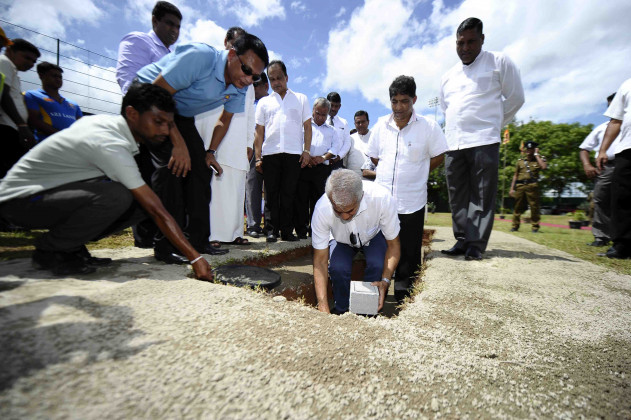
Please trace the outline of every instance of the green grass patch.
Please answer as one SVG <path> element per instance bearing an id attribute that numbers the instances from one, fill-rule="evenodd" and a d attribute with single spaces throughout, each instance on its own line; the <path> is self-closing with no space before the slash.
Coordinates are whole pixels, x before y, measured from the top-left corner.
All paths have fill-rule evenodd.
<path id="1" fill-rule="evenodd" d="M 608 247 L 597 248 L 588 246 L 594 239 L 590 230 L 579 230 L 545 226 L 541 226 L 540 233 L 532 233 L 530 224 L 522 223 L 519 231 L 510 233 L 512 214 L 507 214 L 505 221 L 495 221 L 493 230 L 505 232 L 532 241 L 536 243 L 566 252 L 574 256 L 597 265 L 609 268 L 619 273 L 631 275 L 631 260 L 616 260 L 596 255 L 605 252 Z M 451 213 L 436 213 L 428 215 L 427 226 L 452 226 Z M 569 215 L 542 215 L 540 223 L 547 223 L 568 226 Z"/>

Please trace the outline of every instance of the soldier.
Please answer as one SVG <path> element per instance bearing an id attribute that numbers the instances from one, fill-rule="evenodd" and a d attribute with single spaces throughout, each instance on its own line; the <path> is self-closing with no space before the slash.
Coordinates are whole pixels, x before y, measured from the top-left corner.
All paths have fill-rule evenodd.
<path id="1" fill-rule="evenodd" d="M 518 231 L 520 224 L 520 216 L 526 210 L 526 201 L 530 207 L 532 224 L 532 232 L 536 234 L 539 230 L 540 210 L 540 192 L 538 184 L 539 173 L 547 168 L 547 164 L 545 158 L 539 154 L 538 142 L 529 141 L 525 143 L 526 156 L 518 160 L 514 176 L 511 184 L 510 195 L 515 198 L 515 202 L 512 227 L 511 232 Z"/>

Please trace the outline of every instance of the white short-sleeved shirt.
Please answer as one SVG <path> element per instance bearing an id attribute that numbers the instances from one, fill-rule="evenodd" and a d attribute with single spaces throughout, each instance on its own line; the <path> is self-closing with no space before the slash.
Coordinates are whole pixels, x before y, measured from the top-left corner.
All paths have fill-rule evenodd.
<path id="1" fill-rule="evenodd" d="M 631 148 L 631 79 L 627 79 L 620 87 L 610 105 L 604 115 L 610 118 L 621 120 L 622 122 L 619 137 L 618 135 L 619 142 L 615 150 L 616 154 L 625 150 Z M 608 149 L 611 150 L 613 145 Z"/>
<path id="2" fill-rule="evenodd" d="M 370 181 L 362 181 L 364 194 L 358 210 L 353 219 L 349 221 L 343 221 L 335 214 L 331 202 L 325 193 L 316 204 L 311 222 L 312 234 L 312 245 L 314 249 L 327 249 L 331 238 L 338 242 L 353 246 L 350 240 L 350 236 L 353 232 L 358 240 L 356 247 L 361 242 L 364 246 L 381 231 L 386 240 L 393 240 L 398 236 L 400 228 L 395 201 L 387 189 Z"/>
<path id="3" fill-rule="evenodd" d="M 337 115 L 331 119 L 330 115 L 327 119 L 327 123 L 335 128 L 340 138 L 341 144 L 338 156 L 344 158 L 350 150 L 351 144 L 350 136 L 348 126 L 348 122 L 344 119 Z"/>
<path id="4" fill-rule="evenodd" d="M 578 148 L 589 151 L 596 151 L 595 159 L 598 157 L 599 150 L 603 140 L 604 134 L 609 123 L 608 121 L 601 124 L 594 129 L 584 140 Z M 614 141 L 610 147 L 607 152 L 608 160 L 612 162 L 615 158 L 615 151 L 620 139 L 619 135 Z"/>
<path id="5" fill-rule="evenodd" d="M 68 128 L 49 136 L 45 141 L 38 144 L 20 159 L 0 182 L 0 203 L 16 198 L 24 197 L 74 182 L 106 176 L 112 180 L 120 183 L 131 190 L 145 185 L 133 156 L 138 153 L 138 146 L 123 116 L 99 115 L 83 117 Z"/>
<path id="6" fill-rule="evenodd" d="M 416 114 L 412 113 L 410 120 L 406 126 L 400 131 L 393 119 L 392 114 L 379 119 L 372 132 L 367 151 L 368 157 L 380 159 L 376 169 L 376 177 L 375 182 L 387 188 L 397 200 L 398 214 L 409 214 L 419 210 L 427 203 L 427 185 L 431 158 L 438 156 L 449 150 L 447 143 L 440 127 L 436 122 Z"/>
<path id="7" fill-rule="evenodd" d="M 361 135 L 357 132 L 351 135 L 351 146 L 347 155 L 346 155 L 344 164 L 346 168 L 354 171 L 361 176 L 362 174 L 362 168 L 365 163 L 367 157 L 366 153 L 371 134 L 370 130 L 366 135 Z"/>
<path id="8" fill-rule="evenodd" d="M 265 97 L 261 98 L 257 104 L 255 120 L 257 125 L 265 126 L 265 136 L 262 148 L 262 156 L 281 153 L 302 154 L 304 144 L 303 123 L 311 118 L 311 111 L 307 97 L 303 94 L 294 92 L 288 89 L 283 99 L 276 91 Z"/>
<path id="9" fill-rule="evenodd" d="M 21 83 L 16 66 L 13 63 L 6 55 L 0 55 L 0 73 L 5 74 L 5 85 L 10 88 L 10 96 L 18 113 L 25 122 L 27 121 L 28 113 L 22 94 Z M 12 128 L 17 130 L 17 126 L 9 116 L 0 107 L 0 124 L 12 127 Z"/>
<path id="10" fill-rule="evenodd" d="M 335 129 L 327 124 L 323 124 L 319 126 L 312 120 L 312 137 L 310 149 L 310 156 L 322 156 L 329 152 L 335 157 L 339 152 L 340 144 L 340 140 Z M 328 165 L 330 161 L 327 160 L 322 163 Z"/>
<path id="11" fill-rule="evenodd" d="M 481 51 L 474 61 L 468 65 L 458 63 L 442 76 L 439 98 L 442 110 L 445 114 L 445 135 L 451 151 L 496 143 L 500 142 L 500 131 L 514 116 L 524 103 L 524 94 L 519 71 L 513 62 L 502 53 Z"/>

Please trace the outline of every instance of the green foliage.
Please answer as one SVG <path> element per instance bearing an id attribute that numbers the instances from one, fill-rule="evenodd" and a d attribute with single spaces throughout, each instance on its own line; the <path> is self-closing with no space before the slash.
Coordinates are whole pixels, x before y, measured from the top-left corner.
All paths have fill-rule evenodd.
<path id="1" fill-rule="evenodd" d="M 502 169 L 500 164 L 499 185 L 501 190 L 502 181 L 506 182 L 507 193 L 514 174 L 516 161 L 521 157 L 520 145 L 528 141 L 536 141 L 539 145 L 540 153 L 547 159 L 548 169 L 542 172 L 539 183 L 542 191 L 554 189 L 559 197 L 570 183 L 577 182 L 586 183 L 591 188 L 591 181 L 587 179 L 582 167 L 579 155 L 579 146 L 593 128 L 591 124 L 583 125 L 576 123 L 569 124 L 565 123 L 557 124 L 547 121 L 531 121 L 524 124 L 509 124 L 510 140 L 509 145 L 502 145 L 500 158 L 502 162 L 506 151 L 506 168 Z"/>

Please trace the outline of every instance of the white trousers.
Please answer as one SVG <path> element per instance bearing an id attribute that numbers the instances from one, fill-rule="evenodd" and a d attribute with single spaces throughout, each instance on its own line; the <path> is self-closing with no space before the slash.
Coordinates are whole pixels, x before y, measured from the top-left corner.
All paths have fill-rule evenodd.
<path id="1" fill-rule="evenodd" d="M 246 177 L 247 171 L 235 169 L 229 166 L 222 165 L 223 171 L 222 175 L 218 177 L 213 174 L 210 183 L 212 193 L 210 205 L 210 241 L 231 242 L 238 237 L 242 237 L 244 232 L 244 211 L 245 189 Z"/>

